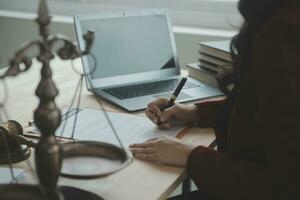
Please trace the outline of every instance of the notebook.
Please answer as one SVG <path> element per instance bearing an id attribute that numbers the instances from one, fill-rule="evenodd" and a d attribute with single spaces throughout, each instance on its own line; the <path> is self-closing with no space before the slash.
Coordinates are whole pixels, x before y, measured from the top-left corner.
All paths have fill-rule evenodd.
<path id="1" fill-rule="evenodd" d="M 129 147 L 127 146 L 134 143 L 140 143 L 153 138 L 160 137 L 165 135 L 167 136 L 180 138 L 184 136 L 188 129 L 181 125 L 173 126 L 167 130 L 161 130 L 147 118 L 144 116 L 140 116 L 129 114 L 113 112 L 107 112 L 108 115 L 117 133 L 125 147 Z M 109 143 L 114 144 L 120 146 L 109 124 L 104 115 L 103 111 L 99 109 L 88 108 L 84 108 L 80 107 L 78 111 L 77 123 L 75 127 L 74 136 L 74 140 L 85 140 L 100 141 Z M 63 120 L 60 126 L 57 130 L 55 134 L 57 136 L 61 136 L 65 138 L 71 138 L 72 134 L 74 118 L 77 110 L 78 109 L 74 108 L 70 111 L 68 116 L 66 116 L 67 108 L 63 109 Z M 35 127 L 32 127 L 29 131 L 33 134 L 39 134 L 39 130 Z M 64 131 L 63 129 L 65 122 L 66 124 Z"/>
<path id="2" fill-rule="evenodd" d="M 12 169 L 14 174 L 15 179 L 12 179 L 11 172 L 9 168 L 7 167 L 0 167 L 0 184 L 18 183 L 22 183 L 25 182 L 25 171 L 22 169 L 18 168 L 14 168 Z"/>

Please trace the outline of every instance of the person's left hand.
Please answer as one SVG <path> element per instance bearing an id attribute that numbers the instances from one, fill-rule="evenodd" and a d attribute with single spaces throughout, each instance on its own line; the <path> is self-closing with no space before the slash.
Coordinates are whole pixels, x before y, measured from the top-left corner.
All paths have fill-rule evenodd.
<path id="1" fill-rule="evenodd" d="M 165 137 L 156 138 L 152 139 L 140 144 L 134 144 L 129 146 L 129 147 L 135 158 L 162 164 L 175 165 L 173 166 L 185 167 L 186 165 L 187 159 L 190 153 L 195 146 L 194 145 L 186 144 L 177 139 L 169 137 L 163 136 Z"/>

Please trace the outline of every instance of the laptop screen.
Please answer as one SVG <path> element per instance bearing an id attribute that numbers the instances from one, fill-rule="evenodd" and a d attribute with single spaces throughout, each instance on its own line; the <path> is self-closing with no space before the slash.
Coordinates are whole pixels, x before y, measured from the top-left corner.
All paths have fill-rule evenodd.
<path id="1" fill-rule="evenodd" d="M 83 33 L 90 29 L 95 30 L 95 40 L 91 51 L 97 59 L 97 66 L 93 74 L 91 74 L 91 78 L 95 79 L 118 76 L 169 69 L 176 68 L 176 58 L 174 58 L 174 45 L 172 42 L 167 16 L 165 13 L 158 14 L 136 15 L 127 15 L 127 13 L 122 13 L 124 14 L 116 17 L 105 17 L 81 19 L 80 21 L 81 31 Z M 91 57 L 87 57 L 87 62 L 88 66 L 92 67 L 94 62 Z"/>

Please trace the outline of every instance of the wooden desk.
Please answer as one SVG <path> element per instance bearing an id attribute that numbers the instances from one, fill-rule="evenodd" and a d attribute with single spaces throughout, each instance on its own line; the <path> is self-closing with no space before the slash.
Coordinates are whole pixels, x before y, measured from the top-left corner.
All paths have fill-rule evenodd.
<path id="1" fill-rule="evenodd" d="M 182 181 L 185 174 L 183 168 L 164 166 L 154 164 L 138 160 L 134 160 L 132 164 L 120 171 L 107 177 L 89 180 L 81 180 L 69 179 L 60 177 L 59 185 L 66 185 L 73 186 L 94 192 L 105 199 L 114 200 L 141 200 L 139 199 L 147 200 L 164 199 L 168 197 Z M 18 121 L 25 125 L 33 116 L 33 110 L 37 107 L 38 101 L 34 94 L 35 89 L 40 78 L 39 72 L 41 65 L 34 60 L 34 65 L 29 71 L 14 78 L 9 78 L 6 80 L 9 90 L 9 99 L 6 105 L 10 118 Z M 58 106 L 62 107 L 69 104 L 73 95 L 75 87 L 79 77 L 73 72 L 69 61 L 62 61 L 59 59 L 54 59 L 51 64 L 53 71 L 53 78 L 60 92 L 56 101 Z M 214 137 L 213 131 L 209 129 L 192 128 L 182 140 L 195 144 L 202 145 L 208 145 L 213 141 Z M 84 86 L 81 106 L 95 107 L 99 108 L 94 96 L 87 91 Z M 36 180 L 30 171 L 26 161 L 16 164 L 13 166 L 24 168 L 28 173 L 27 182 L 35 183 Z M 124 112 L 124 110 L 105 102 L 106 109 L 109 110 Z M 29 162 L 33 165 L 33 156 L 31 156 Z M 77 62 L 80 66 L 80 61 Z M 136 114 L 142 114 L 141 112 Z"/>

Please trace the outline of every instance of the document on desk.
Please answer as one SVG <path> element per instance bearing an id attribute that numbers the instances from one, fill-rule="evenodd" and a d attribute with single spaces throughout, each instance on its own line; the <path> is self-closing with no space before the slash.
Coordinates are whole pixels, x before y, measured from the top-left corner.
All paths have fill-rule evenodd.
<path id="1" fill-rule="evenodd" d="M 11 176 L 11 172 L 9 168 L 7 167 L 0 167 L 0 184 L 18 183 L 23 183 L 25 180 L 25 171 L 23 169 L 17 168 L 13 168 L 14 180 Z"/>
<path id="2" fill-rule="evenodd" d="M 185 134 L 187 128 L 180 126 L 171 127 L 171 129 L 167 130 L 161 130 L 156 127 L 149 119 L 143 116 L 113 112 L 106 111 L 116 131 L 122 142 L 126 148 L 130 144 L 143 142 L 150 139 L 161 136 L 166 135 L 173 137 L 180 137 Z M 119 145 L 111 127 L 106 119 L 103 111 L 98 109 L 86 108 L 79 108 L 78 112 L 77 121 L 74 132 L 74 140 L 84 140 L 101 141 Z M 69 112 L 68 116 L 65 114 L 68 109 L 63 109 L 63 120 L 60 126 L 56 132 L 56 136 L 61 136 L 67 138 L 71 138 L 72 132 L 75 116 L 77 109 L 75 108 Z M 30 131 L 37 133 L 39 132 L 35 127 Z M 65 128 L 63 131 L 63 127 L 66 122 Z"/>

